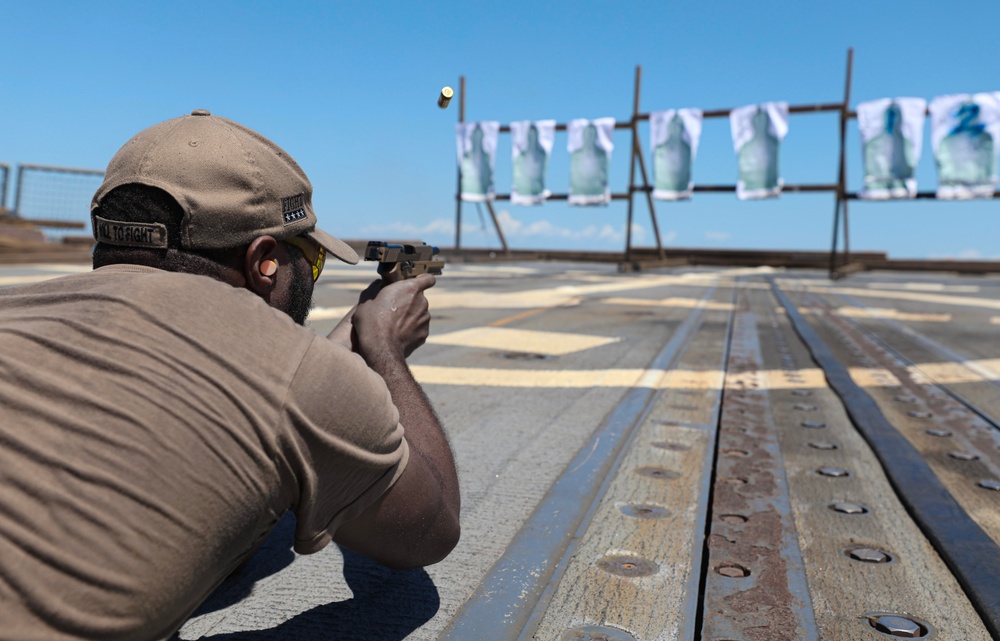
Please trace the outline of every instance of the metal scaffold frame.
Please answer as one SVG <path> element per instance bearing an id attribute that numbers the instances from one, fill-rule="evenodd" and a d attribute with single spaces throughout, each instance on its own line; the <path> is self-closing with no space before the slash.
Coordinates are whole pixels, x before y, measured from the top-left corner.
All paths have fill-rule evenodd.
<path id="1" fill-rule="evenodd" d="M 789 114 L 809 114 L 836 111 L 839 115 L 839 159 L 836 183 L 784 184 L 780 193 L 803 193 L 832 192 L 835 196 L 835 209 L 833 219 L 833 233 L 829 258 L 829 276 L 835 279 L 846 274 L 864 269 L 864 265 L 851 263 L 849 236 L 848 201 L 860 199 L 858 193 L 847 191 L 846 145 L 847 121 L 858 116 L 850 107 L 853 66 L 853 48 L 848 48 L 844 92 L 842 102 L 789 105 Z M 615 129 L 628 129 L 631 133 L 629 180 L 627 191 L 611 193 L 611 200 L 628 200 L 626 219 L 626 244 L 623 256 L 625 264 L 633 260 L 632 229 L 635 195 L 640 192 L 645 194 L 651 217 L 658 254 L 661 262 L 668 257 L 661 240 L 652 191 L 638 134 L 638 123 L 649 120 L 651 114 L 640 112 L 641 66 L 636 66 L 633 109 L 629 120 L 615 123 Z M 496 215 L 492 200 L 510 200 L 510 193 L 498 193 L 485 202 L 505 254 L 510 256 L 510 250 Z M 459 170 L 456 204 L 455 250 L 461 250 L 461 218 L 462 214 L 461 177 Z M 699 193 L 731 193 L 736 191 L 736 185 L 695 185 L 693 191 Z M 459 104 L 458 123 L 465 123 L 465 108 L 466 90 L 465 77 L 461 76 L 459 82 Z M 702 118 L 728 118 L 733 108 L 704 110 Z M 922 191 L 915 195 L 915 199 L 937 199 L 935 191 Z M 568 200 L 568 193 L 552 193 L 547 200 Z M 556 123 L 556 131 L 567 131 L 567 123 Z M 843 229 L 843 250 L 838 256 L 838 244 Z M 510 125 L 501 125 L 499 132 L 510 133 Z M 636 182 L 636 164 L 639 168 L 641 183 Z M 1000 198 L 1000 192 L 996 192 L 993 198 Z"/>

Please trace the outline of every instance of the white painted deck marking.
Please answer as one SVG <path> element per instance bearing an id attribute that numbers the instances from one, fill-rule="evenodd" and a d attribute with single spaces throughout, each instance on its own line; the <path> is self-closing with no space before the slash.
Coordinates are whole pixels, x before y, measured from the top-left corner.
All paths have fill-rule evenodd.
<path id="1" fill-rule="evenodd" d="M 863 308 L 848 306 L 838 308 L 835 313 L 844 317 L 857 318 L 874 318 L 891 319 L 903 321 L 924 322 L 950 322 L 952 319 L 952 315 L 947 313 L 916 313 L 902 312 L 898 310 L 889 308 Z"/>
<path id="2" fill-rule="evenodd" d="M 980 287 L 975 285 L 947 285 L 940 283 L 895 283 L 887 282 L 883 283 L 875 282 L 871 282 L 866 285 L 869 289 L 891 290 L 900 290 L 938 292 L 969 293 L 976 293 L 980 291 Z"/>
<path id="3" fill-rule="evenodd" d="M 622 298 L 617 297 L 605 299 L 601 302 L 607 304 L 633 306 L 646 306 L 695 309 L 699 307 L 708 310 L 715 310 L 730 311 L 735 308 L 733 304 L 713 301 L 704 301 L 699 299 L 682 297 L 672 297 L 664 299 L 652 299 Z"/>
<path id="4" fill-rule="evenodd" d="M 877 318 L 916 322 L 951 322 L 953 315 L 945 313 L 938 314 L 932 313 L 910 313 L 888 308 L 861 308 L 848 306 L 831 310 L 833 314 L 851 318 Z M 799 307 L 798 312 L 804 316 L 822 313 L 814 308 Z M 776 308 L 775 314 L 785 314 L 784 308 Z"/>
<path id="5" fill-rule="evenodd" d="M 649 289 L 672 285 L 679 286 L 702 286 L 719 283 L 723 279 L 746 274 L 760 274 L 773 272 L 767 267 L 728 270 L 714 273 L 692 273 L 665 275 L 642 274 L 626 278 L 617 278 L 612 281 L 577 285 L 564 285 L 559 287 L 508 292 L 477 291 L 455 292 L 434 288 L 427 290 L 426 294 L 432 309 L 459 308 L 490 309 L 521 309 L 562 305 L 577 305 L 583 296 L 643 289 Z"/>
<path id="6" fill-rule="evenodd" d="M 66 274 L 49 274 L 45 275 L 30 275 L 20 276 L 0 277 L 0 286 L 15 286 L 17 285 L 41 282 L 57 278 Z"/>
<path id="7" fill-rule="evenodd" d="M 345 306 L 343 307 L 315 307 L 309 312 L 308 320 L 313 321 L 318 320 L 341 319 L 353 308 L 350 306 Z"/>
<path id="8" fill-rule="evenodd" d="M 37 264 L 23 265 L 23 267 L 55 272 L 63 274 L 78 273 L 84 273 L 92 271 L 92 266 L 89 264 L 60 264 L 56 263 L 50 264 L 47 263 L 43 264 Z"/>
<path id="9" fill-rule="evenodd" d="M 815 281 L 799 279 L 777 279 L 778 284 L 783 287 L 788 286 L 796 286 L 805 291 L 821 293 L 831 293 L 857 296 L 862 297 L 874 297 L 882 299 L 892 299 L 968 307 L 977 307 L 985 309 L 1000 309 L 1000 300 L 975 297 L 942 295 L 929 293 L 921 293 L 865 289 L 824 285 L 818 285 Z"/>
<path id="10" fill-rule="evenodd" d="M 539 331 L 497 327 L 477 327 L 428 337 L 427 343 L 534 353 L 557 356 L 593 348 L 621 341 L 620 338 L 557 332 Z"/>

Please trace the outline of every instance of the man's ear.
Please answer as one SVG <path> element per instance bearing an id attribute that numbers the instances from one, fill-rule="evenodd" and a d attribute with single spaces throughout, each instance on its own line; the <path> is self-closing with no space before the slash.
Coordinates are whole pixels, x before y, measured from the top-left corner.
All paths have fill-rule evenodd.
<path id="1" fill-rule="evenodd" d="M 278 242 L 272 236 L 263 236 L 255 239 L 249 246 L 245 255 L 243 269 L 246 287 L 266 299 L 275 285 L 277 272 L 281 268 L 277 254 Z"/>

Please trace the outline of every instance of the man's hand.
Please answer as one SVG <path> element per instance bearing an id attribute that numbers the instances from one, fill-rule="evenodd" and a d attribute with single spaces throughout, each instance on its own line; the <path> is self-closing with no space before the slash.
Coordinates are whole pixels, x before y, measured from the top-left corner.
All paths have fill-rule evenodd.
<path id="1" fill-rule="evenodd" d="M 333 340 L 342 340 L 350 326 L 352 347 L 385 382 L 398 411 L 410 452 L 409 462 L 396 482 L 380 499 L 357 518 L 340 526 L 334 538 L 338 543 L 368 556 L 389 567 L 406 568 L 432 564 L 444 558 L 457 544 L 460 532 L 460 494 L 454 459 L 446 437 L 426 395 L 413 378 L 405 359 L 426 340 L 429 333 L 430 313 L 424 291 L 435 284 L 434 276 L 425 274 L 389 284 L 377 280 L 363 292 L 356 307 L 331 335 Z"/>
<path id="2" fill-rule="evenodd" d="M 380 370 L 375 364 L 384 365 L 378 361 L 405 359 L 418 347 L 422 345 L 428 337 L 431 317 L 424 291 L 435 284 L 435 276 L 425 274 L 389 284 L 381 280 L 373 282 L 362 294 L 350 321 L 353 325 L 352 340 L 353 347 L 373 369 Z"/>

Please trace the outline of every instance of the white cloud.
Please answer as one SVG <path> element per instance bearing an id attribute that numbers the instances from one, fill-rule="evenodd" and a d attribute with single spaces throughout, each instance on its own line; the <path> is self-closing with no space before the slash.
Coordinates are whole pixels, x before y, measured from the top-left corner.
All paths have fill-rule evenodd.
<path id="1" fill-rule="evenodd" d="M 524 221 L 514 217 L 508 209 L 497 211 L 497 220 L 506 238 L 514 247 L 518 239 L 551 240 L 566 243 L 574 241 L 582 245 L 593 244 L 612 246 L 622 245 L 625 240 L 624 227 L 606 223 L 598 225 L 592 224 L 577 228 L 555 224 L 547 219 Z M 364 225 L 359 230 L 362 236 L 377 238 L 402 238 L 431 240 L 438 242 L 454 238 L 455 224 L 453 219 L 440 218 L 423 224 L 398 222 Z M 473 218 L 471 222 L 462 222 L 462 237 L 481 235 L 494 236 L 495 232 L 491 222 L 487 217 L 484 228 L 481 221 Z M 632 223 L 632 242 L 639 245 L 653 242 L 651 233 L 642 224 Z M 673 242 L 678 234 L 674 231 L 668 231 L 661 234 L 663 243 Z"/>
<path id="2" fill-rule="evenodd" d="M 595 239 L 617 244 L 624 241 L 624 231 L 616 228 L 610 224 L 605 224 L 599 227 L 591 224 L 581 228 L 574 228 L 559 226 L 546 219 L 534 221 L 526 224 L 516 218 L 507 210 L 502 210 L 497 213 L 497 219 L 504 233 L 507 238 L 526 238 L 531 237 L 570 240 L 580 240 Z M 632 236 L 634 241 L 640 241 L 644 239 L 647 232 L 643 226 L 633 223 L 632 228 Z"/>
<path id="3" fill-rule="evenodd" d="M 707 240 L 716 241 L 724 241 L 728 240 L 732 238 L 732 234 L 730 232 L 718 231 L 707 231 L 703 233 Z"/>
<path id="4" fill-rule="evenodd" d="M 360 228 L 362 234 L 377 236 L 384 236 L 388 235 L 403 236 L 448 235 L 453 235 L 455 230 L 454 221 L 447 219 L 437 219 L 423 225 L 416 225 L 411 223 L 401 222 L 367 225 Z M 478 230 L 478 225 L 466 223 L 461 226 L 464 233 Z"/>
<path id="5" fill-rule="evenodd" d="M 1000 256 L 995 255 L 991 257 L 983 254 L 980 250 L 969 248 L 954 254 L 930 254 L 929 258 L 933 260 L 968 260 L 972 261 L 983 260 L 999 260 Z"/>

